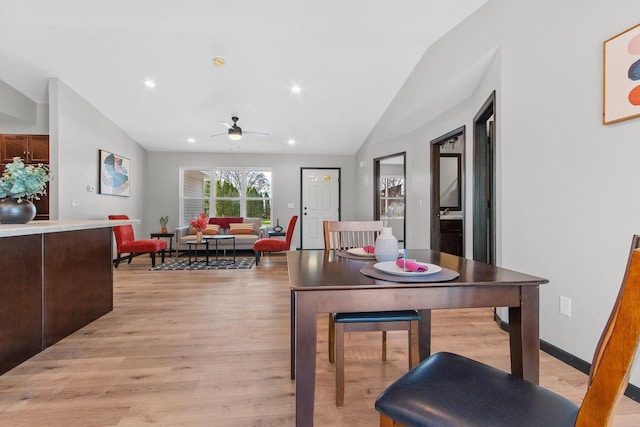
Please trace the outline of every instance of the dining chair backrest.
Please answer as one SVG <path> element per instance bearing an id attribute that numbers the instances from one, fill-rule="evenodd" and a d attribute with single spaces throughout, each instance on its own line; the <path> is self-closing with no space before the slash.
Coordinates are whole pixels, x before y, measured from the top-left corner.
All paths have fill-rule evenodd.
<path id="1" fill-rule="evenodd" d="M 622 285 L 608 321 L 596 349 L 591 367 L 587 392 L 580 407 L 575 426 L 609 425 L 614 411 L 615 405 L 624 392 L 629 380 L 630 371 L 638 345 L 640 333 L 640 266 L 640 236 L 635 235 L 632 241 L 631 250 Z"/>
<path id="2" fill-rule="evenodd" d="M 326 220 L 323 222 L 325 250 L 342 250 L 366 246 L 369 245 L 373 246 L 376 239 L 383 227 L 382 221 L 330 221 Z"/>

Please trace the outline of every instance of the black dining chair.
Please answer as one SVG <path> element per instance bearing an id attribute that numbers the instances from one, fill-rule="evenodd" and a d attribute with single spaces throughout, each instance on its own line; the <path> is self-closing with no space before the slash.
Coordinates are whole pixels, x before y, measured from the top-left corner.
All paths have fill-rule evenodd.
<path id="1" fill-rule="evenodd" d="M 483 426 L 503 427 L 546 427 L 561 426 L 598 427 L 610 425 L 615 405 L 628 385 L 630 371 L 638 345 L 640 333 L 640 262 L 639 236 L 634 236 L 624 279 L 608 322 L 598 344 L 591 367 L 587 392 L 580 406 L 549 390 L 495 368 L 462 356 L 450 353 L 438 353 L 429 357 L 386 389 L 377 399 L 375 407 L 381 413 L 380 426 L 437 427 Z"/>

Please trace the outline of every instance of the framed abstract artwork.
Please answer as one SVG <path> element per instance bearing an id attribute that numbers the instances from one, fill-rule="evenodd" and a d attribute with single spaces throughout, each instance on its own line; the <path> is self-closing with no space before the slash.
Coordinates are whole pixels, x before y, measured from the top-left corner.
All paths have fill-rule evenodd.
<path id="1" fill-rule="evenodd" d="M 603 124 L 607 125 L 640 116 L 640 24 L 639 24 L 603 42 Z"/>
<path id="2" fill-rule="evenodd" d="M 99 150 L 99 194 L 122 196 L 130 196 L 130 181 L 131 165 L 130 159 L 120 156 L 104 150 Z"/>

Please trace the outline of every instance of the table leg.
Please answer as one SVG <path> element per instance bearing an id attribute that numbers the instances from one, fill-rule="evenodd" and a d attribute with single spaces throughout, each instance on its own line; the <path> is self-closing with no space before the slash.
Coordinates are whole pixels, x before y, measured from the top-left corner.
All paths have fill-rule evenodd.
<path id="1" fill-rule="evenodd" d="M 209 263 L 209 242 L 210 241 L 206 240 L 205 245 L 206 261 L 206 265 L 210 264 Z"/>
<path id="2" fill-rule="evenodd" d="M 420 316 L 419 331 L 419 357 L 421 361 L 427 358 L 431 353 L 431 309 L 419 309 Z"/>
<path id="3" fill-rule="evenodd" d="M 188 253 L 189 259 L 188 264 L 191 265 L 192 261 L 191 259 L 192 245 L 190 244 L 188 244 Z"/>
<path id="4" fill-rule="evenodd" d="M 296 304 L 295 300 L 296 294 L 292 289 L 290 292 L 290 306 L 291 304 L 290 313 L 290 360 L 291 358 L 290 367 L 290 376 L 292 380 L 295 380 L 295 350 L 296 346 L 295 343 L 295 333 L 296 311 Z"/>
<path id="5" fill-rule="evenodd" d="M 313 292 L 302 292 L 295 297 L 296 308 L 295 313 L 295 354 L 296 400 L 296 426 L 301 427 L 313 426 L 313 422 L 315 391 L 316 361 L 317 317 L 317 299 Z"/>
<path id="6" fill-rule="evenodd" d="M 509 307 L 509 322 L 511 365 L 512 374 L 525 379 L 535 384 L 539 384 L 539 351 L 540 347 L 539 338 L 539 290 L 538 286 L 521 286 L 521 303 L 520 307 Z"/>

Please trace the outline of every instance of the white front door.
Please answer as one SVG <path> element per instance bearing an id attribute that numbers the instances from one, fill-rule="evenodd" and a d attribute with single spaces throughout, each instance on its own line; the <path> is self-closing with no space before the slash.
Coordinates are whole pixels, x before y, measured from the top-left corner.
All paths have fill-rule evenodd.
<path id="1" fill-rule="evenodd" d="M 302 168 L 302 212 L 301 217 L 302 241 L 301 245 L 302 249 L 324 249 L 323 224 L 323 220 L 340 220 L 340 169 L 308 169 Z"/>

